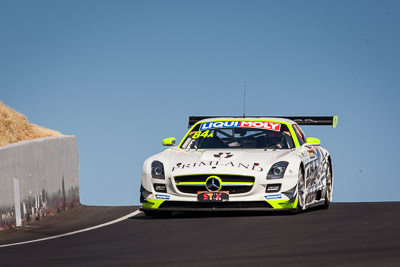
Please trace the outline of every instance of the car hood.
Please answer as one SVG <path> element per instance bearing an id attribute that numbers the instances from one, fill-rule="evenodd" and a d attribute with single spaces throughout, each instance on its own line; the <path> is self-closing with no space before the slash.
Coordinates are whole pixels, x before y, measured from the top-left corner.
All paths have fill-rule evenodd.
<path id="1" fill-rule="evenodd" d="M 170 150 L 169 164 L 170 168 L 169 170 L 173 176 L 180 175 L 184 175 L 198 173 L 231 173 L 247 175 L 251 172 L 267 172 L 272 165 L 286 155 L 292 151 L 290 150 L 286 150 L 266 151 L 262 149 L 234 150 L 190 150 L 188 151 L 179 149 L 177 150 Z"/>

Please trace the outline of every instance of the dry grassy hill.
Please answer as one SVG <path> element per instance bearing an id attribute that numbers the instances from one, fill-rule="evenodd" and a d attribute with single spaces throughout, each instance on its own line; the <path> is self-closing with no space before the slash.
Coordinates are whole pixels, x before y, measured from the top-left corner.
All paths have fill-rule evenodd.
<path id="1" fill-rule="evenodd" d="M 29 122 L 25 116 L 19 113 L 0 102 L 0 146 L 2 146 L 13 143 L 25 140 L 29 140 L 46 137 L 57 136 L 61 136 L 62 134 L 56 131 L 44 128 L 36 125 Z"/>

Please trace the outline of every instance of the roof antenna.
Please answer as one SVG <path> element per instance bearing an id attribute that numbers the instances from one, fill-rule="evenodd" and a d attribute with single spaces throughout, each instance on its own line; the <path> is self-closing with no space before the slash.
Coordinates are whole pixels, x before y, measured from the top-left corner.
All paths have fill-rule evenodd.
<path id="1" fill-rule="evenodd" d="M 244 104 L 243 114 L 243 118 L 245 118 L 245 114 L 246 102 L 246 95 L 247 87 L 247 83 L 245 80 L 244 95 L 244 100 L 243 104 Z"/>

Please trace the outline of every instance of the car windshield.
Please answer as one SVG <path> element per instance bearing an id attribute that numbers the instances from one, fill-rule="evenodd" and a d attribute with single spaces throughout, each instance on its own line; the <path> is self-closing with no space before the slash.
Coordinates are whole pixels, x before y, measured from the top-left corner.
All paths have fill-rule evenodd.
<path id="1" fill-rule="evenodd" d="M 289 149 L 294 148 L 294 143 L 288 128 L 285 124 L 257 121 L 218 121 L 199 124 L 194 127 L 183 142 L 181 148 L 186 149 L 224 149 L 235 149 L 239 148 L 244 149 Z"/>

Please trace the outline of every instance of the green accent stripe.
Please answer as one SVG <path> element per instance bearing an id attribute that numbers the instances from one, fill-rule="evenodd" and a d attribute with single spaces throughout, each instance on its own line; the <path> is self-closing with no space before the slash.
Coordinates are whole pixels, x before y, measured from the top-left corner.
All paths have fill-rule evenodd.
<path id="1" fill-rule="evenodd" d="M 252 182 L 223 182 L 220 184 L 225 185 L 233 185 L 233 186 L 235 185 L 240 186 L 238 185 L 247 186 L 252 186 L 255 184 Z"/>
<path id="2" fill-rule="evenodd" d="M 201 186 L 202 185 L 206 185 L 206 182 L 180 182 L 175 184 L 178 186 L 183 185 L 183 186 L 187 185 L 189 186 L 193 185 L 197 185 Z"/>
<path id="3" fill-rule="evenodd" d="M 146 199 L 147 203 L 142 203 L 142 207 L 148 209 L 158 209 L 160 205 L 165 201 L 163 200 L 158 200 L 150 199 Z"/>
<path id="4" fill-rule="evenodd" d="M 287 125 L 291 134 L 291 136 L 294 142 L 296 148 L 297 148 L 301 147 L 296 134 L 294 128 L 293 130 L 293 126 L 289 124 Z"/>
<path id="5" fill-rule="evenodd" d="M 292 209 L 296 208 L 298 204 L 298 200 L 297 199 L 292 203 L 281 202 L 283 201 L 281 200 L 268 200 L 265 202 L 267 202 L 275 209 Z"/>

